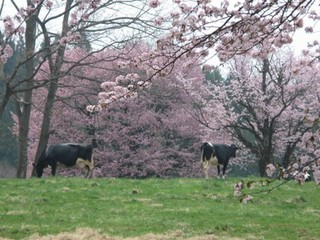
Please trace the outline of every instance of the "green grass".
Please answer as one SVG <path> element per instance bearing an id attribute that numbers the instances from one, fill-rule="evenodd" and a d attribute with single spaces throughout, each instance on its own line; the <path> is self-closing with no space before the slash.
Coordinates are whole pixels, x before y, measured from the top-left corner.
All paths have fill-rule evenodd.
<path id="1" fill-rule="evenodd" d="M 253 201 L 246 204 L 240 203 L 239 198 L 233 196 L 233 184 L 240 179 L 230 178 L 226 180 L 212 179 L 207 181 L 203 179 L 154 179 L 140 180 L 118 179 L 100 179 L 62 178 L 55 178 L 21 180 L 17 179 L 0 179 L 0 237 L 14 239 L 26 238 L 34 234 L 44 235 L 75 231 L 80 228 L 90 228 L 111 236 L 133 237 L 146 235 L 150 233 L 164 235 L 178 230 L 185 238 L 199 236 L 205 236 L 236 237 L 244 239 L 320 239 L 320 190 L 313 182 L 299 185 L 295 182 L 289 182 L 271 192 L 255 194 Z M 254 189 L 244 189 L 250 194 L 267 188 L 257 184 Z M 270 186 L 282 183 L 277 181 Z"/>

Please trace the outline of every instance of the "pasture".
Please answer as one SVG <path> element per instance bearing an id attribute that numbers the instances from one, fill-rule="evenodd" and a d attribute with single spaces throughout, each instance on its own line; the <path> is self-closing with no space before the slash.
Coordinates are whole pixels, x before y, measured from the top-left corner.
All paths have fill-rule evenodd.
<path id="1" fill-rule="evenodd" d="M 239 198 L 233 195 L 233 184 L 241 179 L 229 178 L 225 180 L 213 179 L 159 179 L 134 180 L 130 179 L 109 179 L 105 178 L 95 179 L 51 177 L 44 179 L 0 179 L 0 239 L 161 239 L 290 239 L 319 239 L 320 233 L 320 189 L 312 182 L 299 185 L 293 181 L 286 183 L 270 192 L 254 193 L 267 190 L 283 182 L 277 180 L 266 187 L 257 182 L 252 189 L 243 189 L 248 193 L 253 194 L 254 199 L 246 204 L 240 203 Z M 246 182 L 252 180 L 261 181 L 257 178 L 245 179 Z"/>

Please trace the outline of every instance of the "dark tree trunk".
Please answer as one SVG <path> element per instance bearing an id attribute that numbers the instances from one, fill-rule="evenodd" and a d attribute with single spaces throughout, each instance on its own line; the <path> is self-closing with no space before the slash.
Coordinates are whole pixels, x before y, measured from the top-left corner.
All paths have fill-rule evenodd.
<path id="1" fill-rule="evenodd" d="M 9 101 L 9 100 L 12 95 L 13 94 L 8 85 L 7 84 L 5 91 L 5 93 L 2 99 L 1 98 L 0 107 L 0 118 L 1 118 Z"/>
<path id="2" fill-rule="evenodd" d="M 35 50 L 36 28 L 36 15 L 30 16 L 26 22 L 25 40 L 26 42 L 26 53 L 25 55 L 27 60 L 26 63 L 26 89 L 30 90 L 25 91 L 23 97 L 23 102 L 18 103 L 20 106 L 16 109 L 20 112 L 18 113 L 19 121 L 19 125 L 18 148 L 18 157 L 17 178 L 26 178 L 27 169 L 28 161 L 27 153 L 28 143 L 29 123 L 31 111 L 32 95 L 32 89 L 34 85 L 33 77 L 34 71 L 35 62 L 33 54 Z"/>
<path id="3" fill-rule="evenodd" d="M 38 159 L 41 154 L 47 146 L 49 139 L 50 127 L 52 112 L 54 106 L 55 98 L 58 87 L 58 81 L 59 83 L 61 69 L 63 62 L 65 50 L 65 46 L 61 46 L 58 48 L 56 58 L 54 64 L 53 61 L 51 52 L 46 53 L 50 59 L 48 60 L 50 64 L 51 77 L 49 85 L 48 93 L 45 104 L 42 123 L 40 137 L 35 158 L 34 164 L 37 164 Z M 68 0 L 66 5 L 63 22 L 62 29 L 62 37 L 66 35 L 68 30 L 68 26 L 69 12 L 73 0 Z M 49 45 L 50 45 L 49 39 L 50 38 L 46 39 L 46 43 L 48 51 L 50 51 Z M 36 176 L 35 168 L 33 168 L 32 176 Z M 43 31 L 46 32 L 46 30 Z"/>

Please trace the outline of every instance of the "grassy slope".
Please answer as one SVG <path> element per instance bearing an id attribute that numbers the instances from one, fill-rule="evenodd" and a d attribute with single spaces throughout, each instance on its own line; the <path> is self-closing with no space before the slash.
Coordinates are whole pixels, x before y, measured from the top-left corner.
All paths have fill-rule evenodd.
<path id="1" fill-rule="evenodd" d="M 317 239 L 320 235 L 320 191 L 314 183 L 307 183 L 301 186 L 294 182 L 290 182 L 267 194 L 254 195 L 254 200 L 247 204 L 240 204 L 239 199 L 233 196 L 233 185 L 238 179 L 231 179 L 224 180 L 212 179 L 208 181 L 201 179 L 155 179 L 139 180 L 117 179 L 94 179 L 88 180 L 80 178 L 50 178 L 46 179 L 31 179 L 27 180 L 9 179 L 0 180 L 0 237 L 16 239 L 24 238 L 36 233 L 41 235 L 54 234 L 86 227 L 96 229 L 103 233 L 114 236 L 140 236 L 151 233 L 158 234 L 164 234 L 180 230 L 185 238 L 200 235 L 210 235 L 246 238 L 267 239 Z M 256 184 L 255 188 L 249 192 L 262 190 L 260 184 Z"/>

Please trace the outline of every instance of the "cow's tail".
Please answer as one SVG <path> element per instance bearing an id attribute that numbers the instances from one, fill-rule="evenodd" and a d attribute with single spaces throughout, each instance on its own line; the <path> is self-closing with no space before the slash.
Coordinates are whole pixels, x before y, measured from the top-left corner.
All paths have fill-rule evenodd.
<path id="1" fill-rule="evenodd" d="M 200 162 L 204 162 L 204 150 L 207 143 L 203 143 L 200 148 L 201 153 L 201 157 Z"/>

